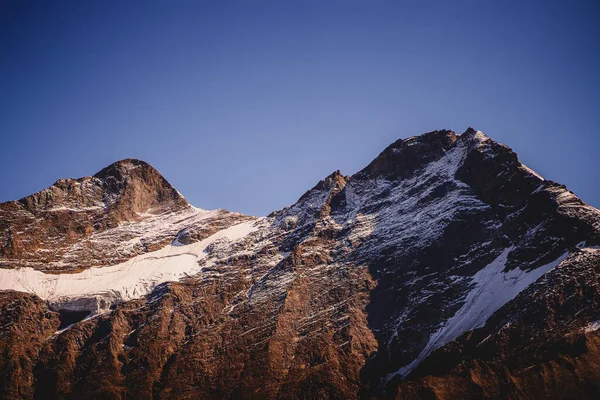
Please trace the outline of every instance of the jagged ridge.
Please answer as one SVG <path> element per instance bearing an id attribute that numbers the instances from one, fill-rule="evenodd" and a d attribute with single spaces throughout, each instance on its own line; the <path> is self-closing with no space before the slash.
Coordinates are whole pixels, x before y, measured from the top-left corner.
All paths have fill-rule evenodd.
<path id="1" fill-rule="evenodd" d="M 553 386 L 539 374 L 517 382 L 508 375 L 531 363 L 553 366 L 556 378 L 565 376 L 555 361 L 565 350 L 552 326 L 589 344 L 593 356 L 599 296 L 592 289 L 578 292 L 580 286 L 593 287 L 599 279 L 597 246 L 600 242 L 600 212 L 582 202 L 563 186 L 547 181 L 520 163 L 514 151 L 471 128 L 460 136 L 446 129 L 394 142 L 363 170 L 348 178 L 336 171 L 302 196 L 296 204 L 254 221 L 235 216 L 231 224 L 223 222 L 224 214 L 216 213 L 212 221 L 219 231 L 197 235 L 205 229 L 205 220 L 185 221 L 169 234 L 173 247 L 185 248 L 205 239 L 197 273 L 179 282 L 159 285 L 147 297 L 114 305 L 114 310 L 79 323 L 49 338 L 60 325 L 60 315 L 48 311 L 47 324 L 33 330 L 22 316 L 31 309 L 41 310 L 31 296 L 8 292 L 0 296 L 0 316 L 10 314 L 17 325 L 2 328 L 2 343 L 16 354 L 1 365 L 7 383 L 2 392 L 55 396 L 135 398 L 351 398 L 376 396 L 501 397 L 552 393 Z M 600 386 L 600 376 L 587 361 L 576 366 L 587 378 L 569 383 L 581 397 L 591 397 Z M 541 336 L 546 354 L 522 351 L 531 331 Z M 235 228 L 249 223 L 254 228 L 241 236 L 220 237 L 222 231 Z M 26 328 L 33 340 L 17 346 L 13 340 Z M 559 310 L 547 324 L 526 315 L 545 315 L 550 310 Z M 33 387 L 23 384 L 23 378 L 35 381 Z M 478 350 L 480 342 L 494 350 Z M 38 366 L 33 379 L 33 362 Z"/>

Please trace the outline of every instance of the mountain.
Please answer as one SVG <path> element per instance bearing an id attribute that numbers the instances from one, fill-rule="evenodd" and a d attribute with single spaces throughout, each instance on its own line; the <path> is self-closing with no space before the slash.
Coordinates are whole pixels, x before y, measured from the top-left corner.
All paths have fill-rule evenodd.
<path id="1" fill-rule="evenodd" d="M 260 219 L 222 210 L 209 211 L 193 208 L 152 166 L 138 160 L 124 160 L 107 167 L 93 177 L 59 181 L 48 189 L 17 201 L 0 204 L 0 346 L 0 395 L 4 398 L 259 398 L 402 398 L 598 398 L 600 386 L 600 212 L 580 200 L 564 186 L 544 179 L 521 163 L 511 149 L 470 128 L 460 136 L 446 129 L 396 141 L 362 170 L 350 177 L 334 172 L 305 193 L 296 203 Z"/>
<path id="2" fill-rule="evenodd" d="M 76 179 L 61 179 L 49 188 L 19 200 L 0 204 L 0 242 L 5 243 L 0 249 L 0 268 L 28 267 L 49 273 L 78 272 L 93 266 L 110 265 L 127 260 L 136 255 L 159 249 L 172 242 L 172 236 L 185 227 L 193 228 L 202 211 L 190 206 L 180 193 L 175 189 L 152 167 L 143 161 L 128 159 L 110 165 L 91 177 Z M 223 227 L 220 223 L 212 229 L 204 222 L 199 227 L 209 234 Z M 218 220 L 231 219 L 232 213 L 221 211 Z"/>

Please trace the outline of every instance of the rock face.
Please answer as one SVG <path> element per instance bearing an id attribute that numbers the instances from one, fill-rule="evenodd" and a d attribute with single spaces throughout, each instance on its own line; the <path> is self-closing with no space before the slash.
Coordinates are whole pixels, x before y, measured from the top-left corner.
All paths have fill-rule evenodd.
<path id="1" fill-rule="evenodd" d="M 561 185 L 545 180 L 519 162 L 515 153 L 472 128 L 460 135 L 444 130 L 394 142 L 363 170 L 350 177 L 334 172 L 302 196 L 295 204 L 261 219 L 221 210 L 206 211 L 193 208 L 150 165 L 130 159 L 112 165 L 90 178 L 58 181 L 53 187 L 21 200 L 0 205 L 0 288 L 9 289 L 0 293 L 0 395 L 4 398 L 258 398 L 440 398 L 597 398 L 600 386 L 600 214 Z"/>
<path id="2" fill-rule="evenodd" d="M 200 210 L 193 208 L 150 164 L 134 159 L 126 159 L 110 165 L 93 176 L 76 179 L 61 179 L 49 188 L 19 200 L 0 204 L 0 267 L 5 268 L 29 267 L 49 273 L 78 272 L 94 266 L 115 264 L 126 260 L 136 255 L 159 249 L 170 243 L 177 232 L 182 228 L 193 229 Z M 222 214 L 210 221 L 204 221 L 198 228 L 205 237 L 228 224 L 227 220 L 235 219 L 241 215 L 222 210 Z"/>

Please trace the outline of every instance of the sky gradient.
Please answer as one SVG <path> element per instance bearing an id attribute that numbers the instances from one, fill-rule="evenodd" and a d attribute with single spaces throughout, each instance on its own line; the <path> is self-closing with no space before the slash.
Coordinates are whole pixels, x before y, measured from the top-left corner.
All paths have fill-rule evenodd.
<path id="1" fill-rule="evenodd" d="M 337 168 L 349 175 L 361 169 L 394 140 L 437 129 L 451 129 L 461 134 L 470 125 L 516 150 L 523 162 L 547 178 L 563 183 L 590 204 L 600 208 L 600 23 L 600 1 L 571 1 L 415 0 L 403 1 L 141 1 L 77 1 L 39 2 L 0 0 L 0 202 L 17 199 L 48 187 L 59 178 L 89 176 L 112 162 L 133 156 L 153 164 L 195 207 L 222 208 L 260 216 L 293 203 L 301 194 Z"/>

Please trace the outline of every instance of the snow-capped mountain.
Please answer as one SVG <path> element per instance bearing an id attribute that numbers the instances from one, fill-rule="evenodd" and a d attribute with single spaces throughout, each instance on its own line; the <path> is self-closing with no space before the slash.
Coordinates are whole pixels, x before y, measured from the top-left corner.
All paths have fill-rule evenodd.
<path id="1" fill-rule="evenodd" d="M 361 171 L 350 177 L 334 172 L 303 195 L 295 204 L 260 219 L 222 210 L 206 211 L 191 206 L 154 168 L 139 160 L 124 160 L 107 167 L 93 177 L 60 180 L 48 189 L 17 201 L 0 204 L 0 347 L 6 355 L 0 363 L 0 397 L 13 398 L 484 398 L 595 397 L 600 391 L 600 211 L 586 204 L 561 185 L 547 181 L 521 163 L 513 151 L 470 128 L 460 136 L 446 129 L 394 142 Z"/>

